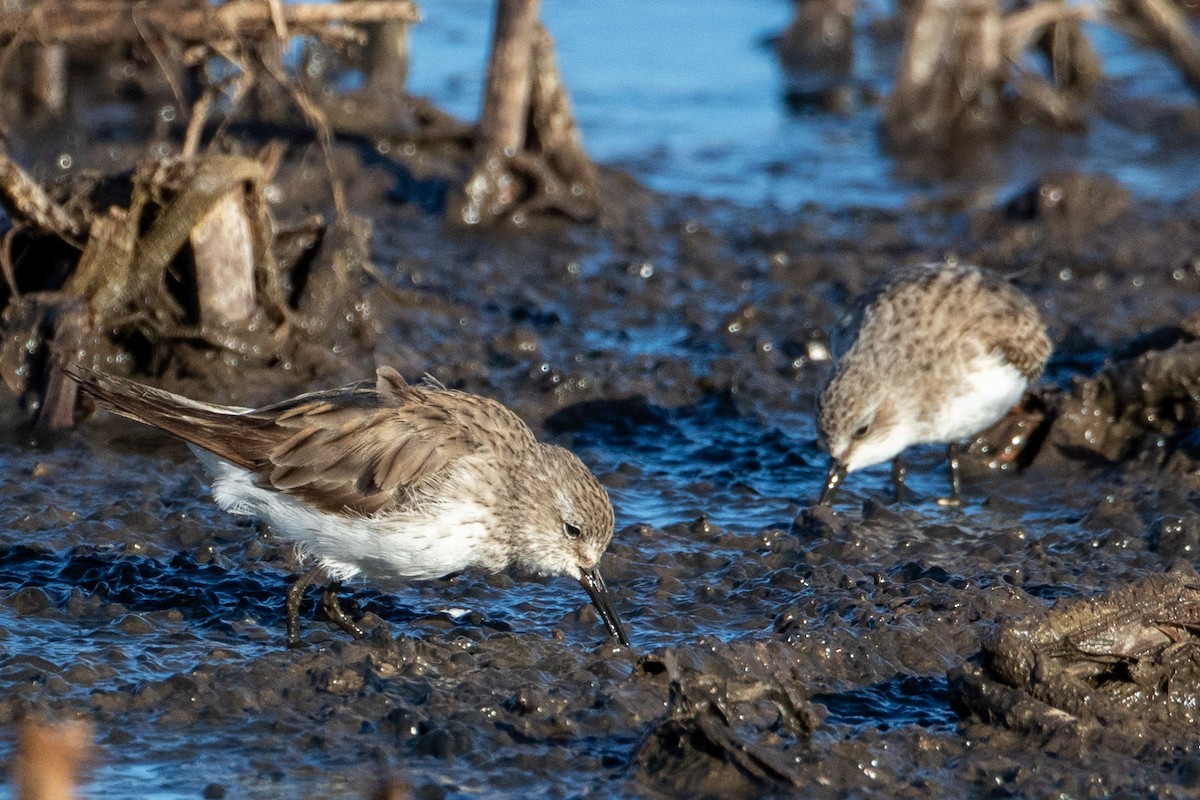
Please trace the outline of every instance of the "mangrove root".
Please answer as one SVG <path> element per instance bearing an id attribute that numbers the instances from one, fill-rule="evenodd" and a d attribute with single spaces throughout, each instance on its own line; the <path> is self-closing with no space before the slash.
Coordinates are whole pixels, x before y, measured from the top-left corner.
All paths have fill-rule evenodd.
<path id="1" fill-rule="evenodd" d="M 524 214 L 553 211 L 581 221 L 591 219 L 600 213 L 598 173 L 584 152 L 567 95 L 559 76 L 550 35 L 537 19 L 538 0 L 499 0 L 497 7 L 497 20 L 476 147 L 475 165 L 459 190 L 453 193 L 447 210 L 448 219 L 467 224 L 488 223 L 507 216 L 519 222 Z"/>

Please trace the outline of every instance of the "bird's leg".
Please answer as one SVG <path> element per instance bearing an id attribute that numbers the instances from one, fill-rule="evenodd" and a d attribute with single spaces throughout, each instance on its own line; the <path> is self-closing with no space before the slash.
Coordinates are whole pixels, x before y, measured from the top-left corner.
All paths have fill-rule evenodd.
<path id="1" fill-rule="evenodd" d="M 906 469 L 899 456 L 892 459 L 891 469 L 891 473 L 893 488 L 893 502 L 898 503 L 905 502 L 908 493 L 905 481 L 906 479 Z"/>
<path id="2" fill-rule="evenodd" d="M 961 502 L 961 488 L 959 446 L 957 442 L 953 442 L 947 445 L 947 454 L 950 482 L 950 496 L 938 500 L 939 504 L 946 506 L 959 506 Z"/>
<path id="3" fill-rule="evenodd" d="M 321 607 L 327 617 L 355 639 L 361 639 L 365 637 L 365 633 L 346 613 L 341 606 L 338 597 L 341 586 L 340 581 L 331 581 L 323 590 L 321 600 Z"/>
<path id="4" fill-rule="evenodd" d="M 314 566 L 295 579 L 288 589 L 286 597 L 286 614 L 287 648 L 294 648 L 302 646 L 303 642 L 300 637 L 299 610 L 305 590 L 312 584 L 323 576 L 323 568 L 319 564 Z"/>

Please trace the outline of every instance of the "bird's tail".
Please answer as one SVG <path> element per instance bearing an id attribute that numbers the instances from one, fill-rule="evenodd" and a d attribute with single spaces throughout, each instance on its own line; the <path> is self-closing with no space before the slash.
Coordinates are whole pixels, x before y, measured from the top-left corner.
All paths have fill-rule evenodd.
<path id="1" fill-rule="evenodd" d="M 213 432 L 228 428 L 231 417 L 240 417 L 247 409 L 197 401 L 124 378 L 110 375 L 75 365 L 63 367 L 65 373 L 78 384 L 80 392 L 113 413 L 159 429 L 226 458 L 231 456 L 214 439 Z M 244 459 L 233 458 L 236 464 Z"/>

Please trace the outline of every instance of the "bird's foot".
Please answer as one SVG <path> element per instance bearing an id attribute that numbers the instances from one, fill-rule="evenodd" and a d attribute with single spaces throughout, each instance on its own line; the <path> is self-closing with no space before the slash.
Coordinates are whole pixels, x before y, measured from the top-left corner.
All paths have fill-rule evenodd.
<path id="1" fill-rule="evenodd" d="M 342 607 L 339 601 L 338 594 L 341 585 L 335 582 L 326 587 L 322 592 L 321 609 L 327 618 L 355 639 L 363 639 L 366 635 L 363 629 L 352 620 Z"/>

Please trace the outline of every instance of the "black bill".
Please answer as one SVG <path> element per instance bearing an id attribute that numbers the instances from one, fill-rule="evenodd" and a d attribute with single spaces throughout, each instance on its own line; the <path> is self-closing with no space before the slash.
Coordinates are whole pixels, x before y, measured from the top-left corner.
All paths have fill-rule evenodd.
<path id="1" fill-rule="evenodd" d="M 822 492 L 818 500 L 818 505 L 827 506 L 832 504 L 834 494 L 843 481 L 847 473 L 846 467 L 837 461 L 831 459 L 828 475 Z"/>
<path id="2" fill-rule="evenodd" d="M 589 596 L 598 614 L 612 636 L 623 646 L 629 646 L 630 643 L 618 616 L 598 567 L 594 567 L 590 570 L 583 570 L 579 581 Z"/>

